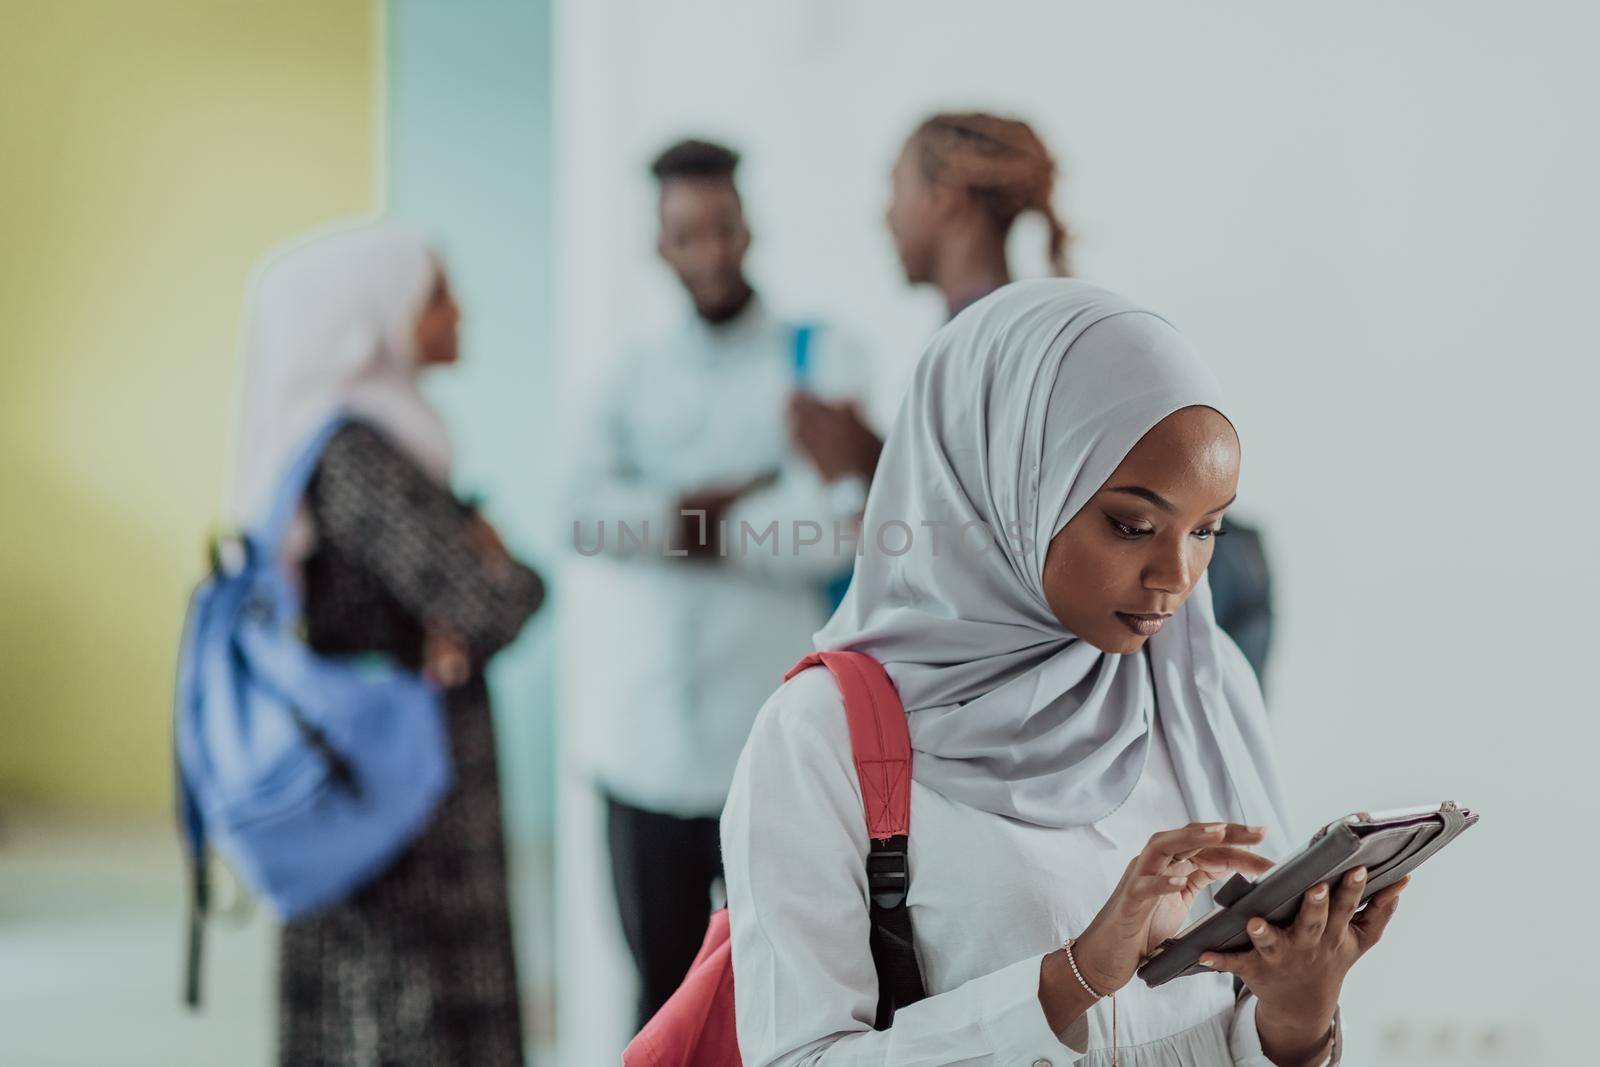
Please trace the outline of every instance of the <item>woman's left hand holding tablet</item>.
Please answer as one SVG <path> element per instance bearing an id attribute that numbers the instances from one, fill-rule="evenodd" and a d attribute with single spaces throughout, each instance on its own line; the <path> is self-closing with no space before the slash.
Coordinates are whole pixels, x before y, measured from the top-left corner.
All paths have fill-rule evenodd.
<path id="1" fill-rule="evenodd" d="M 1409 877 L 1375 894 L 1364 911 L 1356 914 L 1366 882 L 1366 869 L 1359 868 L 1347 873 L 1331 896 L 1325 883 L 1308 890 L 1294 923 L 1281 929 L 1260 917 L 1252 918 L 1245 929 L 1254 947 L 1242 953 L 1205 953 L 1200 962 L 1205 966 L 1239 976 L 1258 1000 L 1256 1020 L 1265 1055 L 1277 1065 L 1320 1064 L 1327 1054 L 1333 1022 L 1344 978 L 1357 959 L 1378 942 L 1397 908 L 1399 896 Z"/>

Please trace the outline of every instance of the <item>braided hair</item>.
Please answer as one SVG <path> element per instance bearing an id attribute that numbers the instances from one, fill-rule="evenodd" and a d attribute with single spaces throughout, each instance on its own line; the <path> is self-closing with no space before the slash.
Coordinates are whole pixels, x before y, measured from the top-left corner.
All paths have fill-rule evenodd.
<path id="1" fill-rule="evenodd" d="M 1002 235 L 1008 234 L 1017 217 L 1028 210 L 1040 213 L 1049 228 L 1049 263 L 1055 274 L 1067 275 L 1068 230 L 1051 203 L 1056 174 L 1056 162 L 1032 128 L 1025 122 L 984 113 L 940 113 L 924 121 L 911 136 L 910 142 L 917 154 L 927 179 L 962 189 L 984 210 Z"/>

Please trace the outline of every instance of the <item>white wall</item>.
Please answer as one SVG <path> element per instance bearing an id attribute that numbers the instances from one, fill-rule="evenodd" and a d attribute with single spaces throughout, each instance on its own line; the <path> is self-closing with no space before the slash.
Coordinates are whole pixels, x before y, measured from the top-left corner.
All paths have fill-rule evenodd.
<path id="1" fill-rule="evenodd" d="M 742 185 L 757 229 L 754 276 L 781 306 L 850 323 L 889 365 L 910 357 L 939 320 L 936 301 L 904 290 L 881 221 L 887 169 L 907 129 L 936 107 L 986 107 L 1034 120 L 1064 165 L 1062 205 L 1078 229 L 1077 272 L 1170 314 L 1218 367 L 1238 410 L 1247 455 L 1241 509 L 1267 524 L 1280 578 L 1283 627 L 1270 689 L 1285 774 L 1302 829 L 1349 810 L 1455 798 L 1483 811 L 1483 824 L 1419 876 L 1384 947 L 1357 970 L 1346 995 L 1352 1063 L 1587 1063 L 1589 907 L 1600 866 L 1583 825 L 1600 814 L 1591 781 L 1598 703 L 1586 682 L 1600 579 L 1593 561 L 1596 345 L 1581 311 L 1593 297 L 1600 158 L 1593 135 L 1595 9 L 1571 3 L 1348 3 L 1122 4 L 712 0 L 583 2 L 557 5 L 558 301 L 569 396 L 583 391 L 626 335 L 669 306 L 670 287 L 650 257 L 652 200 L 643 167 L 656 147 L 688 131 L 726 138 L 747 153 Z M 611 966 L 617 947 L 581 789 L 568 782 L 563 1016 L 572 1062 L 602 1062 L 628 999 Z"/>

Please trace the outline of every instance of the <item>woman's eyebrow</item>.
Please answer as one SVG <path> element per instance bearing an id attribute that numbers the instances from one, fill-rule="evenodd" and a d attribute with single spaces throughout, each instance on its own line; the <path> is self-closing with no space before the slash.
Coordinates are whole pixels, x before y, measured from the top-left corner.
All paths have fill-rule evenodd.
<path id="1" fill-rule="evenodd" d="M 1168 500 L 1152 490 L 1141 486 L 1134 485 L 1111 487 L 1108 492 L 1128 494 L 1148 501 L 1164 511 L 1171 513 L 1176 511 L 1175 506 Z M 1236 494 L 1226 502 L 1210 510 L 1206 514 L 1214 514 L 1222 511 L 1232 505 L 1237 498 Z"/>
<path id="2" fill-rule="evenodd" d="M 1131 485 L 1110 488 L 1109 492 L 1126 494 L 1141 498 L 1168 512 L 1173 512 L 1177 509 L 1171 502 L 1152 490 L 1141 486 Z"/>

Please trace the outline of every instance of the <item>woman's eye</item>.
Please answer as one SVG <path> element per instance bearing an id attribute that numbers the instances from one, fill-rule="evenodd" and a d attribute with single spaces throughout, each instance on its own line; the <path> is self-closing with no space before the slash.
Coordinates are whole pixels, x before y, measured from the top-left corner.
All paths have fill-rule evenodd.
<path id="1" fill-rule="evenodd" d="M 1207 541 L 1225 535 L 1227 531 L 1217 528 L 1206 528 L 1194 531 L 1194 534 L 1200 541 Z"/>
<path id="2" fill-rule="evenodd" d="M 1106 518 L 1114 530 L 1119 536 L 1129 539 L 1136 539 L 1147 535 L 1153 531 L 1146 529 L 1132 526 L 1119 520 L 1107 514 Z"/>

